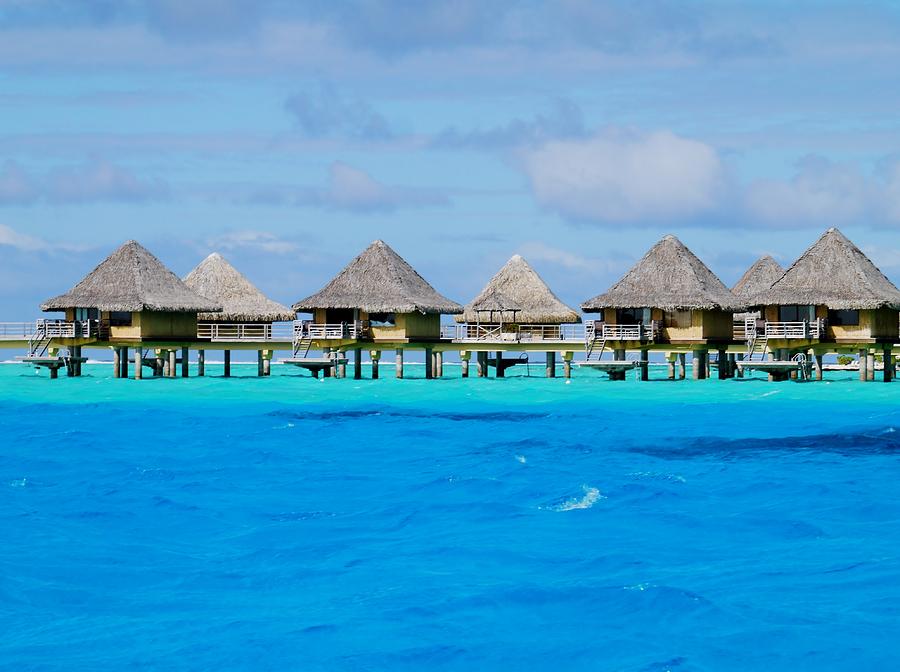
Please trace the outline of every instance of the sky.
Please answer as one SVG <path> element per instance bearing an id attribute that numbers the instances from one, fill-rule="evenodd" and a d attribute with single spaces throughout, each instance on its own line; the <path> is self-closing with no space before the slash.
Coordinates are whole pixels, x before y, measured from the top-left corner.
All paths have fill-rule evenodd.
<path id="1" fill-rule="evenodd" d="M 515 252 L 526 257 L 562 299 L 574 305 L 604 291 L 662 236 L 675 233 L 730 286 L 758 256 L 768 253 L 787 266 L 829 226 L 838 226 L 896 282 L 900 272 L 900 2 L 561 0 L 554 2 L 315 0 L 0 0 L 0 322 L 33 319 L 42 300 L 67 290 L 121 243 L 136 238 L 182 276 L 213 251 L 220 252 L 274 299 L 290 304 L 317 290 L 373 239 L 385 239 L 443 294 L 465 304 Z"/>

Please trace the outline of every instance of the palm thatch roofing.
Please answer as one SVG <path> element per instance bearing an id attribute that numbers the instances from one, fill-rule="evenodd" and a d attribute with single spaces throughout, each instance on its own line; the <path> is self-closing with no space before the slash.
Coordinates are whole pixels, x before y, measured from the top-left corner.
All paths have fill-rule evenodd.
<path id="1" fill-rule="evenodd" d="M 218 253 L 212 253 L 184 278 L 184 282 L 190 289 L 222 306 L 222 313 L 200 313 L 197 318 L 202 321 L 252 322 L 265 323 L 294 320 L 296 316 L 294 311 L 283 305 L 269 299 L 241 273 Z"/>
<path id="2" fill-rule="evenodd" d="M 42 311 L 56 311 L 74 308 L 90 308 L 111 312 L 134 312 L 149 311 L 194 313 L 221 311 L 221 305 L 194 292 L 156 257 L 136 241 L 130 240 L 113 252 L 87 276 L 66 294 L 50 299 L 41 305 Z"/>
<path id="3" fill-rule="evenodd" d="M 617 282 L 605 293 L 584 302 L 581 307 L 586 312 L 598 312 L 606 308 L 657 308 L 668 311 L 681 310 L 741 310 L 744 306 L 709 268 L 678 239 L 670 235 L 660 240 Z"/>
<path id="4" fill-rule="evenodd" d="M 574 323 L 582 321 L 579 313 L 562 302 L 551 290 L 536 271 L 519 255 L 514 255 L 488 283 L 474 300 L 465 306 L 463 314 L 455 318 L 457 322 L 480 322 L 495 321 L 502 317 L 504 322 L 513 322 L 521 324 L 553 324 Z"/>
<path id="5" fill-rule="evenodd" d="M 387 244 L 380 240 L 376 240 L 351 262 L 320 291 L 296 303 L 292 309 L 301 312 L 309 312 L 319 309 L 359 309 L 369 313 L 460 314 L 463 309 L 461 305 L 442 296 Z"/>
<path id="6" fill-rule="evenodd" d="M 761 292 L 752 299 L 753 305 L 823 305 L 833 309 L 874 309 L 886 307 L 900 309 L 900 290 L 874 265 L 872 261 L 836 228 L 830 228 L 769 288 Z"/>
<path id="7" fill-rule="evenodd" d="M 764 255 L 757 260 L 742 276 L 732 288 L 732 293 L 740 299 L 749 300 L 772 286 L 784 273 L 784 269 L 770 255 Z"/>

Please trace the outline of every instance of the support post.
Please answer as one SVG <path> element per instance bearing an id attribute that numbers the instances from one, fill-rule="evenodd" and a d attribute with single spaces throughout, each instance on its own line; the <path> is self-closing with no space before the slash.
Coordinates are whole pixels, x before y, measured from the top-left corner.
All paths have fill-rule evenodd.
<path id="1" fill-rule="evenodd" d="M 477 375 L 479 378 L 486 377 L 488 369 L 487 362 L 487 357 L 488 353 L 485 351 L 477 351 Z"/>
<path id="2" fill-rule="evenodd" d="M 262 349 L 257 352 L 257 363 L 258 367 L 257 374 L 258 377 L 264 377 L 264 365 L 263 363 L 264 359 Z"/>
<path id="3" fill-rule="evenodd" d="M 50 379 L 57 379 L 58 377 L 58 367 L 54 366 L 50 366 L 52 367 L 49 367 L 50 373 Z"/>
<path id="4" fill-rule="evenodd" d="M 374 351 L 370 351 L 371 364 L 372 368 L 372 379 L 379 379 L 379 364 L 381 355 L 380 351 L 372 350 Z"/>
<path id="5" fill-rule="evenodd" d="M 181 368 L 181 378 L 189 378 L 189 368 L 190 364 L 189 353 L 189 347 L 183 346 L 181 349 L 181 355 L 182 359 Z"/>
<path id="6" fill-rule="evenodd" d="M 626 349 L 619 348 L 614 350 L 614 361 L 626 361 Z M 626 380 L 626 375 L 625 371 L 616 371 L 614 372 L 610 372 L 609 376 L 610 380 Z"/>
<path id="7" fill-rule="evenodd" d="M 666 353 L 667 367 L 667 379 L 673 381 L 676 379 L 676 361 L 677 357 L 676 353 Z"/>
<path id="8" fill-rule="evenodd" d="M 547 352 L 545 356 L 546 362 L 546 377 L 551 378 L 556 378 L 556 352 Z"/>
<path id="9" fill-rule="evenodd" d="M 649 350 L 645 349 L 640 351 L 640 381 L 649 381 Z"/>
<path id="10" fill-rule="evenodd" d="M 686 353 L 682 352 L 678 354 L 678 379 L 683 381 L 686 377 Z"/>
<path id="11" fill-rule="evenodd" d="M 893 377 L 893 372 L 894 368 L 892 351 L 891 346 L 887 345 L 883 347 L 883 382 L 891 382 Z"/>
<path id="12" fill-rule="evenodd" d="M 705 350 L 700 349 L 692 350 L 692 376 L 694 380 L 701 380 L 706 378 L 706 363 L 704 360 L 707 353 Z"/>
<path id="13" fill-rule="evenodd" d="M 404 354 L 403 350 L 398 348 L 395 354 L 395 374 L 397 379 L 402 379 L 404 376 Z"/>
<path id="14" fill-rule="evenodd" d="M 744 376 L 744 372 L 743 368 L 737 366 L 736 370 L 736 374 L 738 378 L 743 378 Z M 740 353 L 737 356 L 737 361 L 743 361 L 744 359 L 744 354 Z"/>
<path id="15" fill-rule="evenodd" d="M 859 380 L 862 382 L 866 382 L 868 379 L 867 371 L 868 355 L 867 349 L 860 349 L 858 354 L 859 356 Z"/>
<path id="16" fill-rule="evenodd" d="M 873 350 L 869 350 L 867 354 L 867 381 L 875 381 L 875 356 Z"/>
<path id="17" fill-rule="evenodd" d="M 736 354 L 732 353 L 727 353 L 727 366 L 726 377 L 730 379 L 735 377 L 736 365 Z"/>
<path id="18" fill-rule="evenodd" d="M 68 349 L 68 353 L 66 365 L 66 373 L 67 377 L 75 377 L 75 365 L 74 346 L 69 348 Z"/>
<path id="19" fill-rule="evenodd" d="M 224 356 L 224 377 L 229 378 L 231 375 L 231 350 L 225 350 L 223 354 Z"/>
<path id="20" fill-rule="evenodd" d="M 136 347 L 134 353 L 134 376 L 135 380 L 140 380 L 143 376 L 143 355 L 141 347 Z"/>
<path id="21" fill-rule="evenodd" d="M 162 377 L 167 376 L 167 372 L 168 360 L 164 356 L 164 351 L 157 349 L 155 352 L 155 359 L 156 365 L 154 368 L 154 377 Z"/>
<path id="22" fill-rule="evenodd" d="M 443 351 L 435 351 L 434 355 L 435 361 L 434 374 L 436 378 L 442 378 L 443 374 Z"/>
<path id="23" fill-rule="evenodd" d="M 503 351 L 496 351 L 495 354 L 495 373 L 497 378 L 505 378 L 505 370 L 503 367 Z"/>
<path id="24" fill-rule="evenodd" d="M 359 381 L 362 377 L 362 352 L 361 348 L 356 348 L 353 350 L 354 364 L 354 379 Z M 374 361 L 373 364 L 373 378 L 377 377 L 374 373 Z"/>
<path id="25" fill-rule="evenodd" d="M 563 353 L 564 372 L 564 376 L 567 380 L 571 378 L 572 368 L 572 361 L 574 356 L 574 352 L 567 351 Z"/>
<path id="26" fill-rule="evenodd" d="M 462 378 L 469 378 L 469 365 L 471 353 L 467 351 L 460 351 L 461 368 L 461 372 Z"/>
<path id="27" fill-rule="evenodd" d="M 433 379 L 433 350 L 429 347 L 424 348 L 425 370 L 425 379 Z"/>
<path id="28" fill-rule="evenodd" d="M 198 351 L 198 376 L 203 377 L 205 376 L 205 350 L 202 349 Z"/>
<path id="29" fill-rule="evenodd" d="M 122 350 L 120 357 L 120 361 L 121 369 L 120 378 L 128 378 L 129 374 L 129 348 L 123 345 Z"/>
<path id="30" fill-rule="evenodd" d="M 729 367 L 728 357 L 726 349 L 719 348 L 717 353 L 718 373 L 718 380 L 728 379 Z"/>
<path id="31" fill-rule="evenodd" d="M 819 381 L 823 381 L 823 355 L 812 352 L 813 360 L 814 380 Z"/>
<path id="32" fill-rule="evenodd" d="M 272 350 L 266 350 L 263 354 L 264 357 L 263 362 L 263 370 L 264 376 L 269 377 L 271 374 L 271 362 L 273 354 L 274 354 Z"/>
<path id="33" fill-rule="evenodd" d="M 336 374 L 336 368 L 329 366 L 323 369 L 323 378 L 329 378 Z M 328 359 L 331 353 L 331 348 L 324 347 L 322 350 L 323 358 Z"/>

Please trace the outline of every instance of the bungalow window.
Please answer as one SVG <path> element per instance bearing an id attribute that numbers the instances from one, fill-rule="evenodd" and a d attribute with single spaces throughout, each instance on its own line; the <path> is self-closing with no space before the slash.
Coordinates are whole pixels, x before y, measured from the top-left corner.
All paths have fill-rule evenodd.
<path id="1" fill-rule="evenodd" d="M 642 324 L 644 321 L 644 308 L 626 308 L 624 309 L 617 309 L 616 314 L 617 324 L 626 325 L 631 325 Z"/>
<path id="2" fill-rule="evenodd" d="M 664 315 L 665 326 L 676 328 L 690 328 L 692 324 L 692 314 L 690 310 L 679 310 L 677 311 L 666 312 Z"/>
<path id="3" fill-rule="evenodd" d="M 828 315 L 828 320 L 831 325 L 840 326 L 859 326 L 859 310 L 829 310 Z"/>
<path id="4" fill-rule="evenodd" d="M 132 312 L 113 311 L 115 312 L 110 312 L 109 321 L 110 326 L 115 327 L 121 327 L 132 326 Z"/>
<path id="5" fill-rule="evenodd" d="M 396 317 L 395 313 L 369 313 L 369 321 L 371 326 L 391 327 L 396 326 Z"/>
<path id="6" fill-rule="evenodd" d="M 801 322 L 814 319 L 812 316 L 812 307 L 807 305 L 784 305 L 779 307 L 779 322 Z"/>
<path id="7" fill-rule="evenodd" d="M 75 308 L 75 320 L 78 321 L 99 320 L 99 313 L 98 309 L 94 308 Z"/>

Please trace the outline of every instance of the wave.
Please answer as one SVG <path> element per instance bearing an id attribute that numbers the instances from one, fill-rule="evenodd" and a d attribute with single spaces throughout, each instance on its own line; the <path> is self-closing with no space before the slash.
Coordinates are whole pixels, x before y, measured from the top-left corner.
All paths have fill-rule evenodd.
<path id="1" fill-rule="evenodd" d="M 553 506 L 548 507 L 550 510 L 560 512 L 566 511 L 588 509 L 592 507 L 596 502 L 606 498 L 597 488 L 584 485 L 582 485 L 584 494 L 581 498 L 575 497 Z"/>

